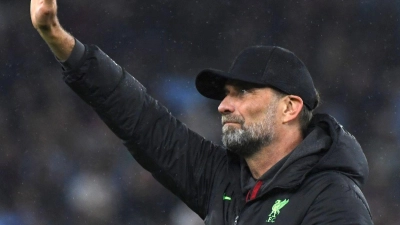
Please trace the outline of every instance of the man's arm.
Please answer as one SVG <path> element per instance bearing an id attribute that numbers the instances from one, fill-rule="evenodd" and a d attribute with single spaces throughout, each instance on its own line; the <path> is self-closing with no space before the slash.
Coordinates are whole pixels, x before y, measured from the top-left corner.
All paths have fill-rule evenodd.
<path id="1" fill-rule="evenodd" d="M 64 30 L 61 26 L 58 19 L 57 14 L 57 4 L 56 0 L 31 0 L 30 10 L 32 23 L 34 27 L 39 33 L 44 40 L 48 45 L 57 58 L 62 61 L 66 61 L 70 55 L 72 51 L 75 44 L 75 40 L 74 37 Z"/>
<path id="2" fill-rule="evenodd" d="M 56 16 L 57 9 L 55 0 L 42 1 L 32 0 L 31 5 L 32 22 L 34 26 L 58 58 L 68 65 L 63 72 L 65 81 L 78 96 L 92 107 L 112 131 L 122 140 L 136 160 L 161 183 L 179 197 L 191 208 L 203 218 L 205 217 L 208 209 L 208 204 L 214 182 L 221 180 L 214 178 L 222 176 L 227 163 L 225 150 L 209 141 L 192 131 L 170 114 L 168 110 L 146 93 L 146 89 L 132 76 L 97 47 L 93 45 L 83 45 L 79 42 L 75 42 L 74 38 L 61 27 Z"/>

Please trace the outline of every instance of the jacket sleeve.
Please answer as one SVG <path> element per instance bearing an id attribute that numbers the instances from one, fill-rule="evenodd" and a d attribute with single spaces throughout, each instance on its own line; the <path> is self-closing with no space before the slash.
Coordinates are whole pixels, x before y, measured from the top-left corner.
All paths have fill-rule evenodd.
<path id="1" fill-rule="evenodd" d="M 304 219 L 301 225 L 321 225 L 325 224 L 334 225 L 372 225 L 373 223 L 371 216 L 369 207 L 365 198 L 358 186 L 354 182 L 347 178 L 342 178 L 342 182 L 332 183 L 326 186 L 316 198 L 308 210 Z"/>
<path id="2" fill-rule="evenodd" d="M 180 198 L 201 217 L 205 217 L 211 192 L 215 177 L 221 176 L 221 172 L 226 165 L 226 151 L 221 147 L 213 144 L 189 129 L 169 113 L 167 109 L 146 93 L 146 89 L 133 77 L 118 65 L 96 46 L 86 46 L 81 59 L 71 59 L 64 63 L 64 80 L 85 102 L 92 106 L 99 116 L 107 125 L 125 144 L 135 159 L 161 183 Z M 83 45 L 78 42 L 70 57 L 77 57 L 78 47 Z M 72 60 L 75 65 L 70 65 Z"/>

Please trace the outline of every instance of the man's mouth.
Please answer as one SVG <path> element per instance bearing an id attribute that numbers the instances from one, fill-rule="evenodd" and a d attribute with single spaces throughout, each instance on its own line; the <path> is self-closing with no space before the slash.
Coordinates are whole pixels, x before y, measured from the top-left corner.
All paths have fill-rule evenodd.
<path id="1" fill-rule="evenodd" d="M 236 124 L 240 124 L 240 122 L 234 121 L 225 121 L 224 120 L 223 125 Z"/>
<path id="2" fill-rule="evenodd" d="M 243 121 L 237 116 L 223 116 L 221 121 L 222 122 L 222 126 L 228 125 L 229 126 L 240 126 L 242 125 L 244 121 Z"/>

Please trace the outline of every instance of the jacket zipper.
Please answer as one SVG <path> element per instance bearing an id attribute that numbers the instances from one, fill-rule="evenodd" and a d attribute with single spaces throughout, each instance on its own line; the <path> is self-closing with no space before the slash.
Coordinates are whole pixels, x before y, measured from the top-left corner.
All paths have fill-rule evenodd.
<path id="1" fill-rule="evenodd" d="M 262 181 L 257 181 L 255 185 L 252 190 L 249 191 L 247 196 L 246 198 L 246 202 L 247 202 L 254 199 L 255 197 L 256 199 L 257 194 L 260 189 L 262 185 Z M 238 224 L 239 216 L 238 214 L 235 218 L 234 223 L 234 225 L 237 225 Z"/>
<path id="2" fill-rule="evenodd" d="M 239 217 L 240 216 L 236 216 L 235 218 L 234 225 L 237 225 Z"/>
<path id="3" fill-rule="evenodd" d="M 247 202 L 251 200 L 255 199 L 263 183 L 261 182 L 263 181 L 258 180 L 252 190 L 249 190 L 249 191 L 246 197 L 246 202 Z M 238 214 L 235 218 L 233 225 L 237 225 L 238 224 L 239 216 Z"/>

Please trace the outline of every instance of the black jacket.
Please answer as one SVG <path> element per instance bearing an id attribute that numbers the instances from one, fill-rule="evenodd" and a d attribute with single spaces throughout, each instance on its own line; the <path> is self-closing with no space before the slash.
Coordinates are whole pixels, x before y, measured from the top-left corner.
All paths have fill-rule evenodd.
<path id="1" fill-rule="evenodd" d="M 78 42 L 65 65 L 64 80 L 83 100 L 90 104 L 102 119 L 118 137 L 122 139 L 134 158 L 160 182 L 182 200 L 208 224 L 217 225 L 230 224 L 272 224 L 279 225 L 302 224 L 306 225 L 317 224 L 372 224 L 369 207 L 360 189 L 368 174 L 368 165 L 361 148 L 354 137 L 347 132 L 329 115 L 315 115 L 309 128 L 308 134 L 303 141 L 294 151 L 279 162 L 258 180 L 253 179 L 243 159 L 229 152 L 221 146 L 213 144 L 189 129 L 169 113 L 167 109 L 146 93 L 146 89 L 135 79 L 95 46 L 84 46 Z"/>

